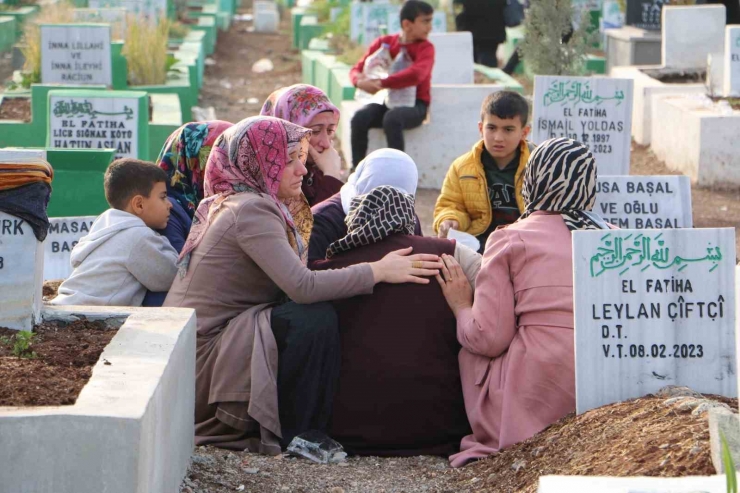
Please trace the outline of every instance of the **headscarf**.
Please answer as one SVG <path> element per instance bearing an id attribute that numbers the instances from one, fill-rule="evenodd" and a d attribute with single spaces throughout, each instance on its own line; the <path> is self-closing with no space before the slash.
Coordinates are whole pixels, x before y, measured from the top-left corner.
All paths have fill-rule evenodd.
<path id="1" fill-rule="evenodd" d="M 329 111 L 339 117 L 339 110 L 331 102 L 324 92 L 320 89 L 311 85 L 303 84 L 297 84 L 276 90 L 266 100 L 261 110 L 260 114 L 264 116 L 273 116 L 307 128 L 316 115 L 323 112 Z"/>
<path id="2" fill-rule="evenodd" d="M 44 241 L 48 233 L 49 223 L 47 212 L 47 208 L 51 192 L 51 184 L 53 177 L 53 169 L 49 163 L 39 158 L 30 158 L 18 162 L 8 163 L 0 162 L 0 211 L 14 216 L 27 222 L 31 228 L 38 242 Z"/>
<path id="3" fill-rule="evenodd" d="M 307 246 L 313 223 L 313 218 L 308 203 L 302 194 L 298 197 L 285 200 L 278 198 L 277 194 L 285 167 L 290 161 L 289 152 L 310 134 L 309 130 L 282 120 L 260 116 L 245 119 L 225 131 L 212 148 L 206 167 L 204 187 L 204 197 L 196 211 L 190 233 L 180 256 L 180 271 L 182 276 L 187 271 L 190 255 L 200 242 L 225 201 L 230 196 L 239 193 L 254 193 L 267 195 L 276 203 L 286 222 L 286 234 L 292 247 L 303 263 L 307 263 Z"/>
<path id="4" fill-rule="evenodd" d="M 387 148 L 377 150 L 371 153 L 362 160 L 354 172 L 348 179 L 347 183 L 340 189 L 343 211 L 348 214 L 352 200 L 356 196 L 366 194 L 375 188 L 384 185 L 392 186 L 404 193 L 415 197 L 418 180 L 418 172 L 416 164 L 411 157 L 402 151 Z"/>
<path id="5" fill-rule="evenodd" d="M 159 165 L 168 175 L 167 188 L 168 195 L 179 203 L 192 219 L 198 206 L 204 195 L 203 184 L 203 177 L 206 164 L 211 148 L 218 137 L 234 124 L 223 121 L 215 120 L 203 122 L 194 122 L 183 125 L 170 135 L 159 154 L 157 161 Z"/>
<path id="6" fill-rule="evenodd" d="M 607 225 L 596 213 L 592 212 L 596 196 L 597 169 L 594 157 L 588 148 L 579 142 L 564 138 L 549 139 L 538 146 L 530 156 L 525 172 L 522 194 L 526 205 L 525 210 L 519 220 L 523 220 L 535 211 L 550 211 L 560 213 L 569 230 L 609 229 Z"/>
<path id="7" fill-rule="evenodd" d="M 391 186 L 380 186 L 365 194 L 353 198 L 349 212 L 345 219 L 348 230 L 347 235 L 331 244 L 327 250 L 326 258 L 330 258 L 337 253 L 381 241 L 392 233 L 401 233 L 413 236 L 415 224 L 414 197 Z"/>

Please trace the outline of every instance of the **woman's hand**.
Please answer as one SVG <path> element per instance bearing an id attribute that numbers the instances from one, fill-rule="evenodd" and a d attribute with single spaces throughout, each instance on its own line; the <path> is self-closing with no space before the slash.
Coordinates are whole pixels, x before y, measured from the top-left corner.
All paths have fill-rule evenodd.
<path id="1" fill-rule="evenodd" d="M 459 311 L 463 309 L 472 307 L 473 301 L 473 290 L 459 263 L 451 256 L 444 254 L 441 256 L 443 262 L 442 275 L 437 274 L 436 277 L 442 289 L 444 295 L 453 313 L 457 316 Z"/>
<path id="2" fill-rule="evenodd" d="M 429 254 L 423 254 L 409 255 L 413 248 L 409 247 L 388 254 L 379 261 L 373 262 L 369 264 L 373 271 L 375 283 L 383 282 L 392 283 L 409 283 L 428 284 L 429 280 L 424 277 L 438 276 L 439 269 L 443 267 L 443 263 L 437 255 Z"/>
<path id="3" fill-rule="evenodd" d="M 341 159 L 337 151 L 332 147 L 327 148 L 322 152 L 317 151 L 314 147 L 309 145 L 309 153 L 314 163 L 318 169 L 322 171 L 324 175 L 331 176 L 338 179 L 341 179 Z"/>

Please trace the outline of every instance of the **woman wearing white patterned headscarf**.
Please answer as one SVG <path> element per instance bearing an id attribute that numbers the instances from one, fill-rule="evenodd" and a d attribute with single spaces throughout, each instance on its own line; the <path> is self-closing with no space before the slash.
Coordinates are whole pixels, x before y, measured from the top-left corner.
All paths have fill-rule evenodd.
<path id="1" fill-rule="evenodd" d="M 572 256 L 571 230 L 609 228 L 600 217 L 591 211 L 594 205 L 597 173 L 593 155 L 584 144 L 568 139 L 552 139 L 541 144 L 531 155 L 525 173 L 523 192 L 526 208 L 521 218 L 510 226 L 496 230 L 488 239 L 480 272 L 476 280 L 475 297 L 454 258 L 443 256 L 446 266 L 438 278 L 448 303 L 456 315 L 458 341 L 462 346 L 459 359 L 462 384 L 468 417 L 473 433 L 462 440 L 461 451 L 450 458 L 452 465 L 458 467 L 473 459 L 480 458 L 527 439 L 575 409 L 574 334 Z"/>

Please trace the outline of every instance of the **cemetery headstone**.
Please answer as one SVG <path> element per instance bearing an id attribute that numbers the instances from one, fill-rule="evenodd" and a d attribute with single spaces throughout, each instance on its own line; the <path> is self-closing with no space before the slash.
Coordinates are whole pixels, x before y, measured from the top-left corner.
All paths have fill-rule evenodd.
<path id="1" fill-rule="evenodd" d="M 50 218 L 50 226 L 48 235 L 44 242 L 44 259 L 43 280 L 50 280 L 65 279 L 71 274 L 72 270 L 70 262 L 71 251 L 81 238 L 89 233 L 96 216 L 75 217 Z"/>
<path id="2" fill-rule="evenodd" d="M 662 42 L 661 46 L 662 54 L 662 65 L 667 68 L 680 69 L 706 69 L 708 55 L 722 52 L 724 48 L 725 31 L 724 29 L 726 17 L 724 5 L 696 5 L 694 6 L 667 6 L 663 9 Z"/>
<path id="3" fill-rule="evenodd" d="M 473 38 L 471 32 L 455 32 L 453 33 L 433 33 L 429 34 L 429 41 L 435 46 L 435 61 L 432 71 L 432 84 L 474 84 Z"/>
<path id="4" fill-rule="evenodd" d="M 279 14 L 278 9 L 275 3 L 271 1 L 258 0 L 254 2 L 254 23 L 255 31 L 258 32 L 272 33 L 277 32 L 279 24 Z"/>
<path id="5" fill-rule="evenodd" d="M 622 229 L 660 229 L 691 228 L 693 224 L 692 219 L 690 180 L 688 176 L 604 176 L 598 175 L 596 202 L 593 210 L 608 222 Z"/>
<path id="6" fill-rule="evenodd" d="M 115 158 L 130 157 L 146 159 L 148 150 L 148 129 L 149 113 L 147 93 L 138 91 L 109 91 L 55 90 L 49 92 L 49 121 L 48 146 L 56 148 L 92 149 L 116 149 Z"/>
<path id="7" fill-rule="evenodd" d="M 541 476 L 539 482 L 538 493 L 681 493 L 726 493 L 727 489 L 725 476 L 690 476 L 673 478 L 661 477 L 600 477 L 578 476 Z"/>
<path id="8" fill-rule="evenodd" d="M 669 0 L 627 0 L 626 13 L 626 24 L 628 25 L 647 30 L 661 31 L 661 16 L 663 6 L 669 3 Z"/>
<path id="9" fill-rule="evenodd" d="M 733 397 L 737 395 L 735 334 L 735 234 L 732 228 L 713 229 L 575 231 L 573 237 L 576 388 L 576 411 L 580 413 L 608 404 L 646 395 L 668 385 L 686 386 L 698 392 Z"/>
<path id="10" fill-rule="evenodd" d="M 93 9 L 106 8 L 124 8 L 128 13 L 152 19 L 157 19 L 168 16 L 168 0 L 88 0 L 88 7 Z"/>
<path id="11" fill-rule="evenodd" d="M 109 25 L 91 24 L 48 24 L 40 26 L 41 34 L 41 79 L 43 84 L 91 85 L 112 85 L 111 52 L 111 29 Z"/>
<path id="12" fill-rule="evenodd" d="M 740 26 L 732 25 L 726 27 L 724 62 L 724 96 L 740 96 Z"/>
<path id="13" fill-rule="evenodd" d="M 604 0 L 602 7 L 602 14 L 601 25 L 602 31 L 606 29 L 621 28 L 625 23 L 625 14 L 620 10 L 620 6 L 618 0 Z"/>
<path id="14" fill-rule="evenodd" d="M 389 28 L 388 23 L 389 16 L 394 15 L 398 18 L 400 10 L 400 6 L 396 5 L 388 4 L 364 3 L 362 21 L 362 44 L 368 45 L 381 34 L 381 28 L 385 27 L 387 33 L 392 33 Z"/>
<path id="15" fill-rule="evenodd" d="M 551 138 L 562 137 L 576 140 L 588 146 L 596 159 L 599 175 L 628 175 L 630 162 L 631 130 L 633 95 L 633 81 L 629 79 L 579 77 L 560 76 L 535 76 L 532 142 L 539 144 Z"/>
<path id="16" fill-rule="evenodd" d="M 357 2 L 352 2 L 350 5 L 350 39 L 355 42 L 359 42 L 361 36 L 361 32 L 362 28 L 364 7 L 365 3 Z"/>
<path id="17" fill-rule="evenodd" d="M 47 160 L 46 149 L 34 149 L 12 148 L 4 148 L 0 150 L 0 160 L 4 162 L 23 162 L 28 160 L 39 159 Z"/>
<path id="18" fill-rule="evenodd" d="M 40 311 L 42 299 L 43 246 L 36 238 L 31 228 L 23 219 L 0 212 L 0 327 L 30 331 L 35 323 L 40 321 Z"/>
<path id="19" fill-rule="evenodd" d="M 76 22 L 95 23 L 106 23 L 111 24 L 112 30 L 112 37 L 116 39 L 124 39 L 126 31 L 126 19 L 127 13 L 124 8 L 99 8 L 95 9 L 85 8 L 74 9 L 73 15 Z"/>

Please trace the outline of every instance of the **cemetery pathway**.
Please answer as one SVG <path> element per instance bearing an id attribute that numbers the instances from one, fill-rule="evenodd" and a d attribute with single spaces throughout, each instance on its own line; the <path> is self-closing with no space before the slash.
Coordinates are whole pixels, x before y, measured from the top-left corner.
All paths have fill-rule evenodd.
<path id="1" fill-rule="evenodd" d="M 216 52 L 210 58 L 215 63 L 206 67 L 204 84 L 199 100 L 200 107 L 214 107 L 217 119 L 236 122 L 248 117 L 258 115 L 264 101 L 275 89 L 301 82 L 300 52 L 292 49 L 289 19 L 289 15 L 284 14 L 278 34 L 252 33 L 252 22 L 235 20 L 228 32 L 219 34 Z M 252 68 L 254 63 L 263 58 L 270 59 L 274 66 L 273 70 L 265 73 L 253 73 Z M 251 0 L 242 5 L 240 14 L 251 13 Z"/>

